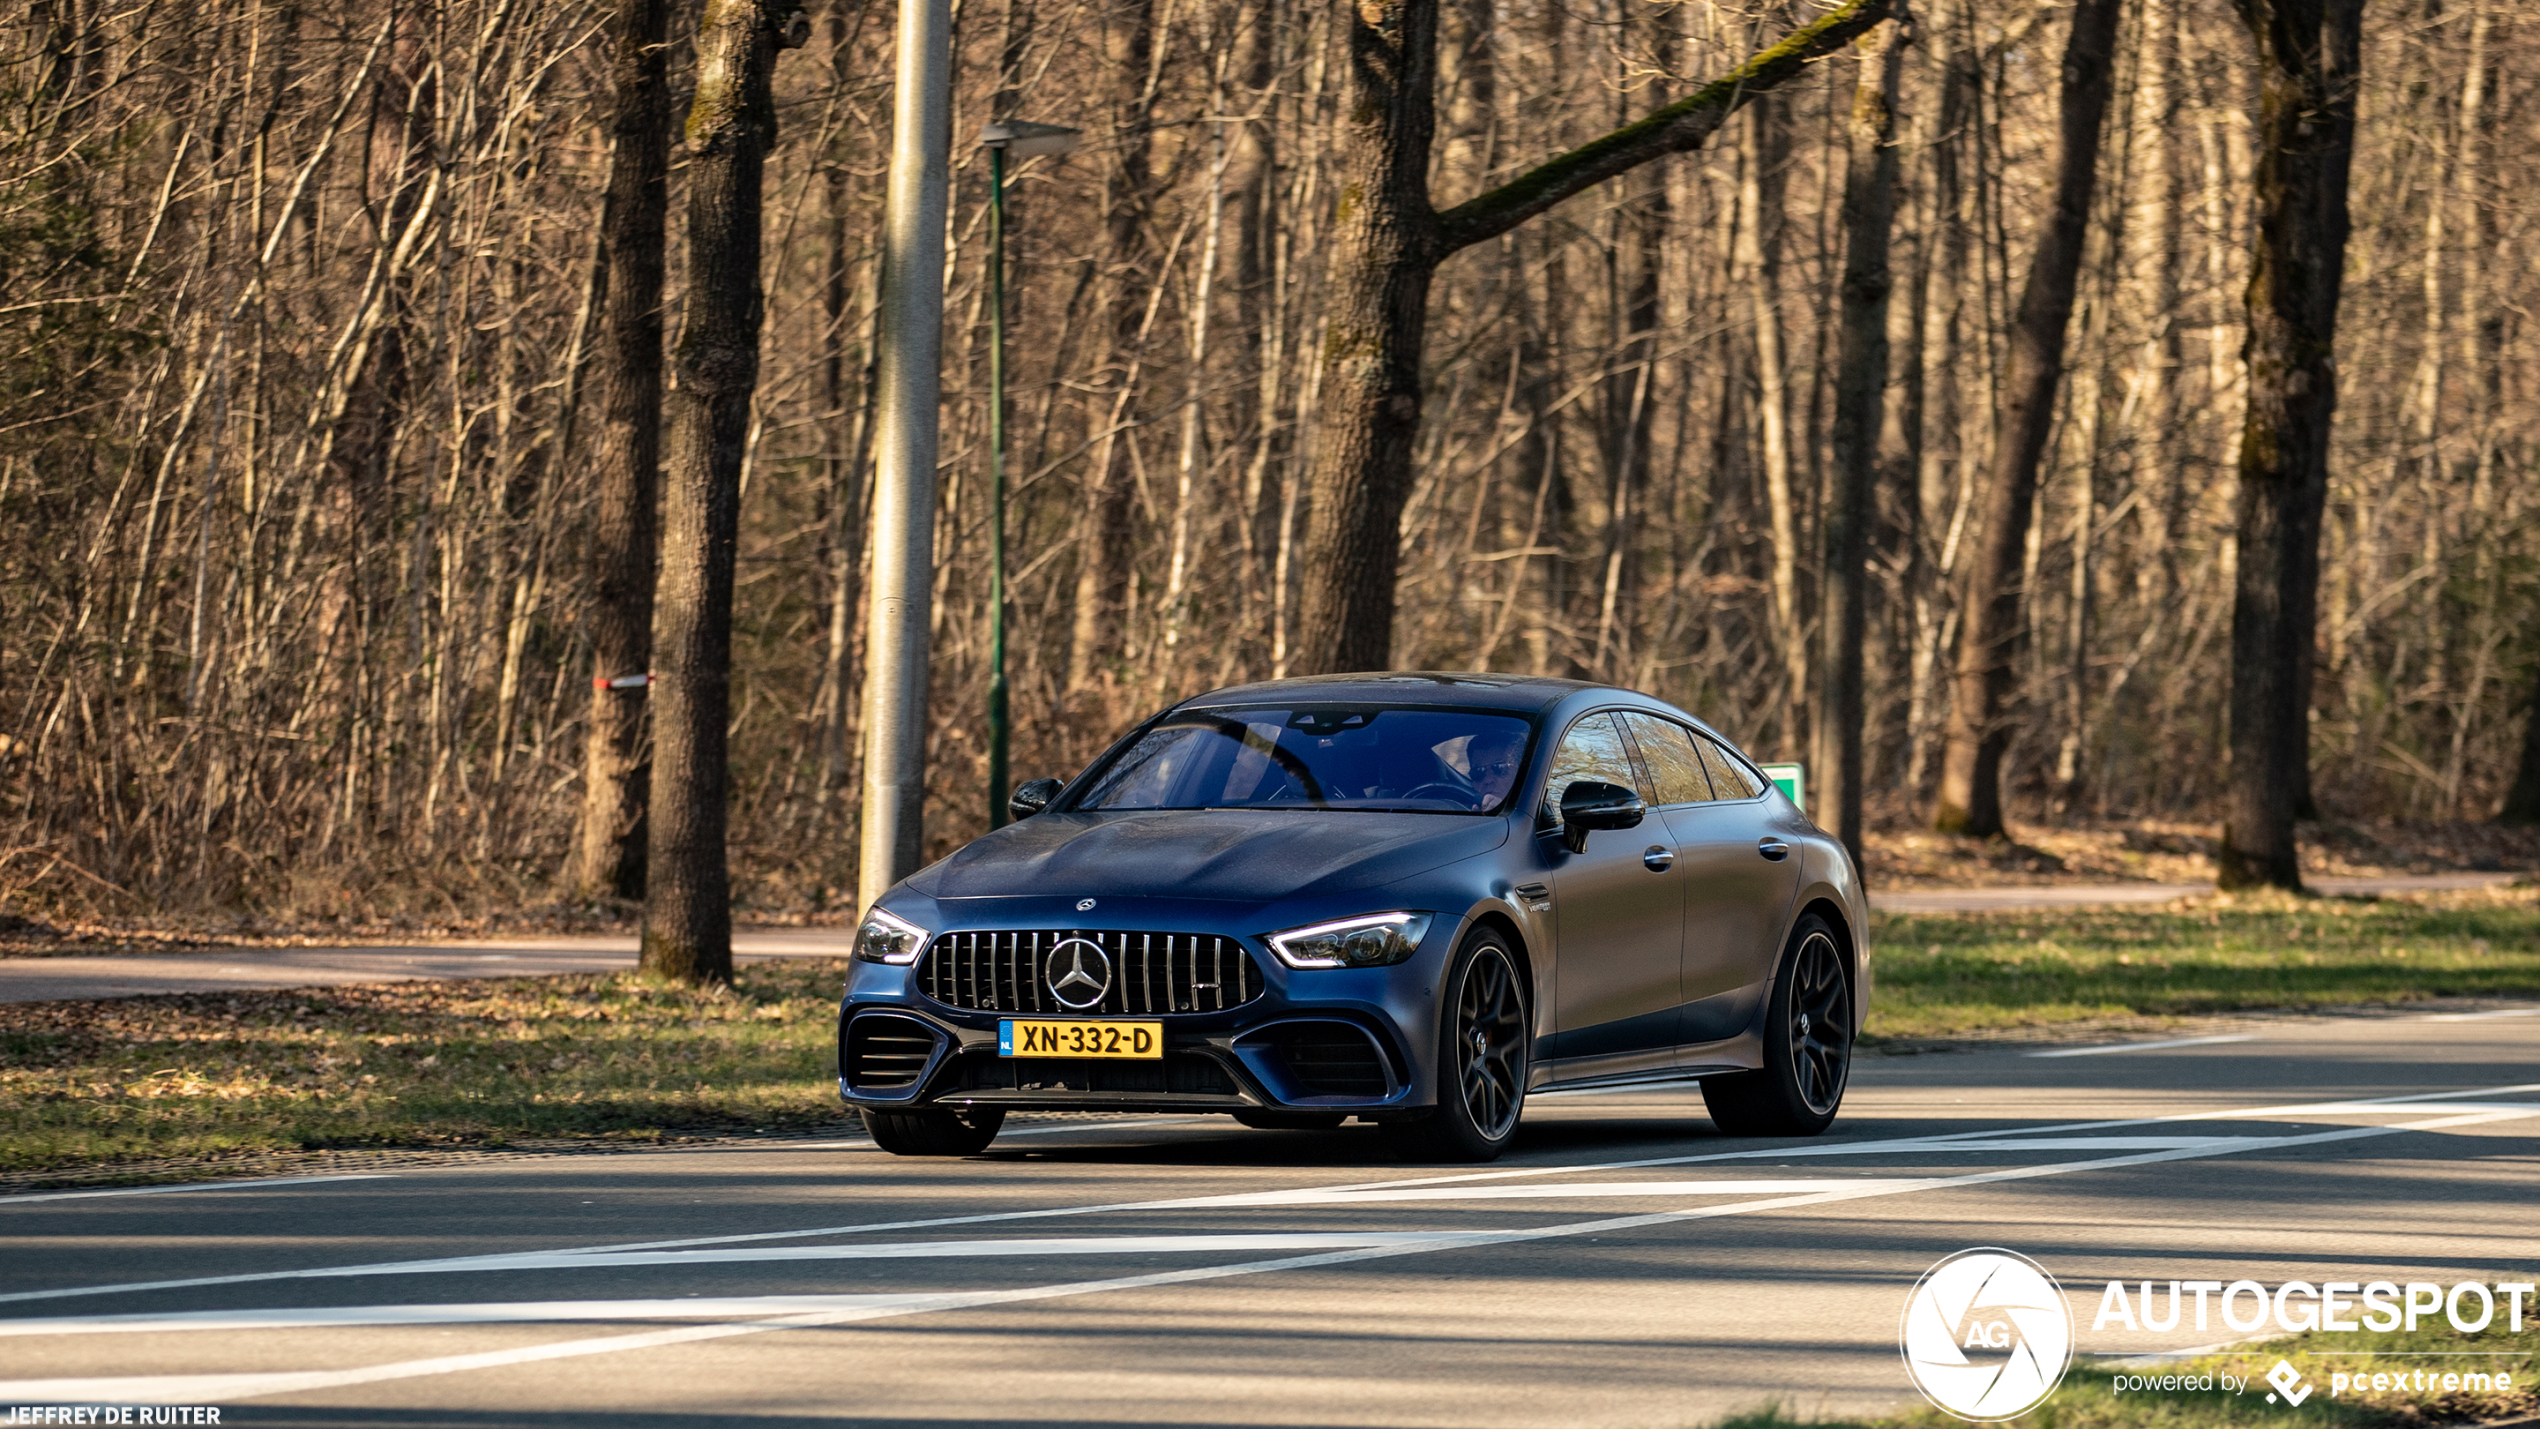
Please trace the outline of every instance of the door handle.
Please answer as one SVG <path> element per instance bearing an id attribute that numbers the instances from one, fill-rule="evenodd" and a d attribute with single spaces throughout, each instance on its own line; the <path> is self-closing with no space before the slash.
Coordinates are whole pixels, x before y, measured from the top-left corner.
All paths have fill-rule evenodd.
<path id="1" fill-rule="evenodd" d="M 1769 837 L 1759 840 L 1758 852 L 1765 859 L 1778 862 L 1784 859 L 1789 851 L 1789 845 L 1785 842 Z"/>
<path id="2" fill-rule="evenodd" d="M 1642 862 L 1651 872 L 1663 872 L 1670 868 L 1674 859 L 1674 853 L 1663 846 L 1650 846 L 1642 856 Z"/>

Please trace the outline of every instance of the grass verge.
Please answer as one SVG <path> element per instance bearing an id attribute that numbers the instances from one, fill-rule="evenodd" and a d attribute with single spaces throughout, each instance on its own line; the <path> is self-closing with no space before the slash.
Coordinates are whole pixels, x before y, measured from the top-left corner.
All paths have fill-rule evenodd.
<path id="1" fill-rule="evenodd" d="M 2163 1362 L 2156 1368 L 2087 1359 L 2076 1362 L 2055 1394 L 2037 1409 L 2006 1423 L 2010 1429 L 2327 1429 L 2403 1429 L 2522 1420 L 2540 1412 L 2540 1319 L 2526 1301 L 2523 1326 L 2463 1335 L 2439 1320 L 2410 1333 L 2318 1332 L 2244 1346 L 2192 1360 Z M 1958 1429 L 1966 1423 L 1926 1405 L 1882 1418 L 1792 1419 L 1776 1406 L 1729 1418 L 1716 1429 Z M 2311 1388 L 2301 1406 L 2268 1402 L 2267 1374 L 2280 1359 L 2292 1363 Z M 2441 1388 L 2441 1377 L 2471 1370 L 2510 1378 L 2512 1389 L 2502 1392 Z M 2179 1377 L 2182 1384 L 2202 1380 L 2218 1387 L 2114 1391 L 2117 1374 Z M 2355 1389 L 2352 1376 L 2407 1376 L 2409 1388 Z M 2219 1390 L 2224 1373 L 2248 1386 L 2239 1394 Z M 2420 1371 L 2432 1375 L 2433 1388 L 2413 1387 Z M 2346 1388 L 2335 1388 L 2337 1374 L 2350 1376 Z M 2490 1279 L 2530 1280 L 2528 1273 Z"/>
<path id="2" fill-rule="evenodd" d="M 732 993 L 700 994 L 626 973 L 0 1005 L 0 1184 L 29 1185 L 165 1179 L 322 1152 L 372 1148 L 499 1147 L 537 1139 L 638 1143 L 682 1135 L 834 1126 L 845 1119 L 833 1086 L 834 1005 L 845 962 L 789 959 L 745 966 Z M 2214 899 L 2174 907 L 1879 918 L 1873 1032 L 1890 1042 L 2257 1010 L 2400 1002 L 2431 996 L 2540 996 L 2540 889 L 2395 899 Z"/>
<path id="3" fill-rule="evenodd" d="M 146 997 L 101 1002 L 0 1004 L 0 1175 L 17 1184 L 147 1178 L 132 1169 L 174 1158 L 233 1160 L 341 1148 L 501 1146 L 531 1139 L 656 1140 L 677 1132 L 799 1129 L 842 1121 L 834 1079 L 835 1002 L 847 972 L 844 960 L 785 959 L 744 966 L 733 991 L 707 994 L 625 973 Z"/>
<path id="4" fill-rule="evenodd" d="M 2374 899 L 2220 896 L 2169 905 L 1947 915 L 1878 915 L 1872 922 L 1875 982 L 1871 1027 L 1880 1039 L 1944 1038 L 2065 1024 L 2405 1002 L 2437 997 L 2516 997 L 2540 994 L 2540 888 L 2501 889 Z"/>

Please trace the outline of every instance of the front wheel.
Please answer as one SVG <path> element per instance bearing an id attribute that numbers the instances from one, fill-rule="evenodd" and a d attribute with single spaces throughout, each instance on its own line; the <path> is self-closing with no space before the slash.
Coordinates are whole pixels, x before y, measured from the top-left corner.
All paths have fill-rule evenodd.
<path id="1" fill-rule="evenodd" d="M 1808 914 L 1793 933 L 1793 950 L 1774 981 L 1765 1027 L 1763 1068 L 1727 1076 L 1705 1076 L 1700 1084 L 1706 1107 L 1718 1128 L 1728 1135 L 1793 1137 L 1818 1135 L 1834 1122 L 1846 1086 L 1856 1020 L 1846 967 L 1830 926 L 1819 914 Z"/>
<path id="2" fill-rule="evenodd" d="M 1437 1106 L 1433 1114 L 1402 1126 L 1406 1149 L 1423 1160 L 1483 1161 L 1496 1158 L 1511 1143 L 1522 1115 L 1529 1063 L 1531 1026 L 1525 988 L 1515 958 L 1497 934 L 1484 929 L 1471 936 L 1444 981 L 1445 1013 L 1440 1019 Z"/>
<path id="3" fill-rule="evenodd" d="M 983 1150 L 999 1132 L 1006 1113 L 1000 1109 L 933 1109 L 885 1112 L 866 1108 L 862 1113 L 869 1135 L 882 1150 L 900 1156 L 968 1156 Z"/>

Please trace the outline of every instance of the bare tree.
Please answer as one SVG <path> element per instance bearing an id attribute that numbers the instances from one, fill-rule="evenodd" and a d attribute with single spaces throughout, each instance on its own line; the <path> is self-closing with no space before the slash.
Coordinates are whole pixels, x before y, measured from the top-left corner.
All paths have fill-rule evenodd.
<path id="1" fill-rule="evenodd" d="M 2305 671 L 2315 639 L 2320 525 L 2329 474 L 2331 429 L 2337 401 L 2337 326 L 2350 222 L 2347 189 L 2355 136 L 2363 0 L 2240 0 L 2239 9 L 2260 56 L 2259 144 L 2252 189 L 2258 213 L 2244 347 L 2249 393 L 2239 452 L 2236 583 L 2231 631 L 2230 770 L 2217 872 L 2222 887 L 2302 887 L 2294 825 L 2310 749 Z"/>
<path id="2" fill-rule="evenodd" d="M 760 285 L 763 165 L 777 128 L 771 80 L 779 51 L 808 42 L 810 19 L 780 0 L 711 0 L 699 26 L 697 89 L 686 130 L 690 147 L 687 298 L 677 355 L 662 561 L 655 634 L 655 774 L 650 804 L 647 891 L 641 955 L 644 970 L 689 982 L 729 982 L 732 974 L 727 846 L 732 605 L 743 457 L 757 381 L 764 300 Z"/>
<path id="3" fill-rule="evenodd" d="M 1313 508 L 1304 557 L 1308 577 L 1293 668 L 1302 673 L 1384 668 L 1390 661 L 1400 521 L 1409 490 L 1422 407 L 1421 371 L 1431 280 L 1445 257 L 1505 233 L 1563 200 L 1653 159 L 1698 148 L 1747 99 L 1781 85 L 1886 16 L 1886 0 L 1848 0 L 1701 90 L 1442 213 L 1432 208 L 1426 186 L 1434 131 L 1436 0 L 1371 0 L 1346 18 L 1350 86 L 1340 167 L 1349 176 L 1339 220 L 1340 251 L 1324 343 L 1319 440 L 1309 484 Z"/>
<path id="4" fill-rule="evenodd" d="M 1858 42 L 1861 71 L 1852 109 L 1843 220 L 1846 239 L 1833 432 L 1834 482 L 1826 520 L 1827 573 L 1824 583 L 1827 668 L 1817 735 L 1817 804 L 1833 811 L 1835 830 L 1859 861 L 1863 856 L 1863 761 L 1869 529 L 1875 518 L 1873 482 L 1879 463 L 1889 353 L 1888 310 L 1894 282 L 1888 261 L 1899 167 L 1894 127 L 1910 19 L 1901 9 L 1896 21 Z"/>
<path id="5" fill-rule="evenodd" d="M 593 547 L 591 714 L 585 740 L 583 800 L 570 883 L 577 893 L 643 897 L 649 767 L 643 741 L 652 634 L 662 402 L 662 290 L 665 262 L 671 104 L 667 76 L 668 8 L 666 0 L 619 0 L 611 38 L 610 168 L 601 224 L 598 284 L 601 289 L 601 411 L 595 465 L 598 505 Z"/>
<path id="6" fill-rule="evenodd" d="M 2068 324 L 2079 279 L 2112 77 L 2119 0 L 2076 0 L 2062 64 L 2056 177 L 2047 224 L 2037 243 L 2010 330 L 2010 363 L 1980 535 L 1965 569 L 1953 696 L 1934 824 L 1945 831 L 1987 836 L 2002 832 L 2001 773 L 2011 729 L 2004 715 L 2018 688 L 2015 657 L 2028 628 L 2025 568 L 2040 467 L 2053 426 Z"/>

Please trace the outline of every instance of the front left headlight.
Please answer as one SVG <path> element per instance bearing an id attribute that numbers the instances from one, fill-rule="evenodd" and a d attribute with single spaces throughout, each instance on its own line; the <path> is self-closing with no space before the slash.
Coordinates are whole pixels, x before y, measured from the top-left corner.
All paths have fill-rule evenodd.
<path id="1" fill-rule="evenodd" d="M 1426 934 L 1433 914 L 1406 910 L 1335 921 L 1268 934 L 1266 940 L 1283 963 L 1298 969 L 1387 966 L 1400 963 L 1411 957 Z"/>
<path id="2" fill-rule="evenodd" d="M 915 960 L 927 936 L 926 931 L 877 907 L 858 931 L 853 957 L 863 960 L 896 965 L 907 965 Z"/>

